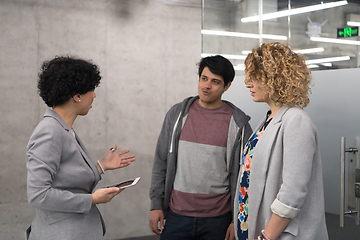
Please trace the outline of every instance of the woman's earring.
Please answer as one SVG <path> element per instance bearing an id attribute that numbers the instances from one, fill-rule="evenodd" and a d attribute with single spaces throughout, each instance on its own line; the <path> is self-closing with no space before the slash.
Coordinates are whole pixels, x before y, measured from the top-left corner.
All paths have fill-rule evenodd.
<path id="1" fill-rule="evenodd" d="M 278 106 L 278 100 L 276 100 L 273 98 L 270 99 L 275 103 L 275 106 Z"/>
<path id="2" fill-rule="evenodd" d="M 81 102 L 81 100 L 80 98 L 78 102 Z"/>

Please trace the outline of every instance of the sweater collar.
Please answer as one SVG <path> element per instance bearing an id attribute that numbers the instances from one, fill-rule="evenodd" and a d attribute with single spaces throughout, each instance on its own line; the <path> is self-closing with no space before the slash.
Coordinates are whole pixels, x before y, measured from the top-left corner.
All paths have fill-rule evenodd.
<path id="1" fill-rule="evenodd" d="M 233 114 L 234 121 L 235 121 L 237 125 L 241 127 L 248 123 L 251 118 L 247 115 L 241 110 L 233 104 L 232 103 L 225 100 L 222 101 L 228 104 L 228 105 L 234 109 Z M 190 106 L 199 98 L 198 94 L 197 96 L 191 97 L 186 98 L 182 103 L 181 112 L 182 110 L 182 115 L 185 116 L 188 114 Z"/>

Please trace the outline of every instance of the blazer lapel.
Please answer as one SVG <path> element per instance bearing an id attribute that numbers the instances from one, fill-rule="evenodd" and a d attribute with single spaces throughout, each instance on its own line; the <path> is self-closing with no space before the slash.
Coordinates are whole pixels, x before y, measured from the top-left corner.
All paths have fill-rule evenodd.
<path id="1" fill-rule="evenodd" d="M 88 153 L 84 145 L 78 137 L 75 131 L 73 131 L 75 135 L 75 141 L 80 152 L 88 166 L 91 168 L 94 173 L 94 175 L 96 179 L 96 184 L 100 179 L 99 174 L 96 174 L 97 168 L 94 164 L 90 158 Z"/>
<path id="2" fill-rule="evenodd" d="M 85 147 L 75 132 L 74 130 L 72 133 L 70 129 L 63 119 L 54 111 L 51 109 L 47 109 L 45 113 L 44 117 L 50 117 L 55 118 L 68 133 L 68 134 L 73 134 L 74 133 L 75 136 L 72 136 L 83 158 L 87 164 L 93 172 L 97 183 L 101 178 L 100 174 L 98 172 L 97 168 L 91 160 L 87 151 Z M 96 184 L 93 186 L 95 187 Z"/>
<path id="3" fill-rule="evenodd" d="M 264 132 L 260 138 L 254 150 L 251 166 L 250 182 L 249 193 L 249 215 L 254 216 L 254 218 L 249 218 L 249 226 L 256 226 L 256 218 L 257 214 L 252 213 L 258 213 L 261 203 L 263 197 L 269 162 L 272 151 L 273 146 L 276 140 L 277 135 L 279 130 L 281 126 L 281 121 L 283 114 L 287 111 L 288 107 L 283 106 L 276 114 L 269 124 Z M 249 237 L 254 235 L 255 227 L 249 229 Z M 259 129 L 266 120 L 265 118 L 256 129 L 254 133 Z"/>

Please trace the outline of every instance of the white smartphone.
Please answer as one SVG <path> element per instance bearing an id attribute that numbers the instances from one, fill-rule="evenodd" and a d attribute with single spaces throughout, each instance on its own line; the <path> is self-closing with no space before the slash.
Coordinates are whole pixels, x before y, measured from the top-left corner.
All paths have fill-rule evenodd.
<path id="1" fill-rule="evenodd" d="M 108 189 L 110 187 L 120 187 L 118 188 L 122 189 L 134 186 L 138 183 L 141 177 L 137 177 L 137 178 L 125 181 L 122 182 L 114 185 L 108 186 L 107 185 Z"/>

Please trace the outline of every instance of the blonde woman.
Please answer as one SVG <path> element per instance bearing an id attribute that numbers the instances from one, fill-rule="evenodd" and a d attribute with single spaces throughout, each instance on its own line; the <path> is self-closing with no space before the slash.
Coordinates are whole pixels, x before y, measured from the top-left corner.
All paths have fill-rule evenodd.
<path id="1" fill-rule="evenodd" d="M 245 60 L 246 86 L 249 90 L 254 102 L 264 102 L 268 104 L 270 109 L 266 114 L 264 119 L 255 130 L 245 146 L 242 157 L 237 189 L 238 198 L 236 204 L 237 213 L 234 220 L 237 239 L 243 240 L 248 239 L 274 239 L 288 240 L 292 239 L 315 240 L 327 240 L 328 236 L 325 221 L 322 170 L 317 131 L 313 123 L 303 108 L 309 104 L 308 94 L 310 91 L 311 77 L 303 56 L 295 53 L 288 47 L 280 43 L 264 43 L 258 48 L 252 50 Z"/>

